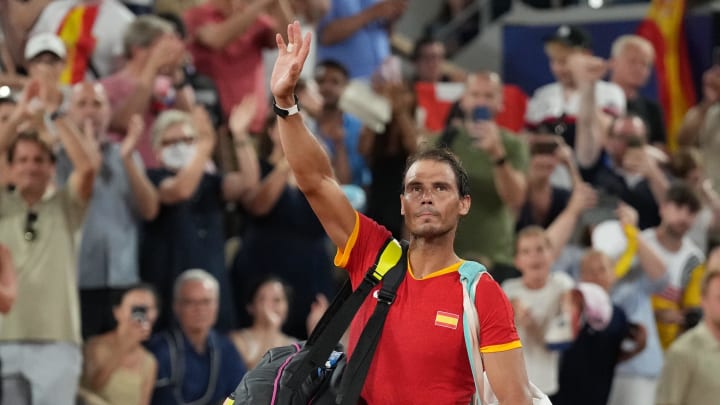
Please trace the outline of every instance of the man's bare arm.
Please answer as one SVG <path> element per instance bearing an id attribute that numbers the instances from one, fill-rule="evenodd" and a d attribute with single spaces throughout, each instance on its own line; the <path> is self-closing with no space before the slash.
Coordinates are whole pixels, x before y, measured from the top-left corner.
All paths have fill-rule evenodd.
<path id="1" fill-rule="evenodd" d="M 525 366 L 522 349 L 518 348 L 507 351 L 483 354 L 483 361 L 489 382 L 497 398 L 500 405 L 531 405 L 532 401 Z"/>
<path id="2" fill-rule="evenodd" d="M 278 130 L 285 154 L 300 189 L 305 195 L 314 211 L 331 239 L 339 247 L 344 247 L 355 226 L 355 212 L 336 181 L 330 161 L 323 147 L 305 126 L 300 114 L 278 119 Z M 279 33 L 276 38 L 279 52 L 271 78 L 271 88 L 277 104 L 280 108 L 289 108 L 295 104 L 293 92 L 309 50 L 311 38 L 309 34 L 302 38 L 299 23 L 296 22 L 288 26 L 288 41 L 290 49 L 286 47 L 285 42 Z"/>

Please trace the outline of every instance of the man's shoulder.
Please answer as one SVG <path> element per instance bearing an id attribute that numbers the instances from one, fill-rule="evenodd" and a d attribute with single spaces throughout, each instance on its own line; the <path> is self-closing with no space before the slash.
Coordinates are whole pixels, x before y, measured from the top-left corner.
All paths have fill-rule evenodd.
<path id="1" fill-rule="evenodd" d="M 701 320 L 699 324 L 679 336 L 672 344 L 668 350 L 668 356 L 674 355 L 675 356 L 688 357 L 693 356 L 700 350 L 704 350 L 707 345 L 707 339 L 705 335 L 705 331 L 702 329 L 706 327 Z"/>
<path id="2" fill-rule="evenodd" d="M 102 8 L 110 15 L 111 15 L 114 21 L 119 23 L 122 22 L 129 22 L 133 21 L 136 17 L 124 4 L 117 0 L 104 0 L 101 4 Z"/>
<path id="3" fill-rule="evenodd" d="M 562 85 L 558 82 L 552 82 L 539 87 L 533 93 L 531 100 L 536 99 L 541 99 L 549 97 L 555 97 L 561 93 L 562 89 Z"/>

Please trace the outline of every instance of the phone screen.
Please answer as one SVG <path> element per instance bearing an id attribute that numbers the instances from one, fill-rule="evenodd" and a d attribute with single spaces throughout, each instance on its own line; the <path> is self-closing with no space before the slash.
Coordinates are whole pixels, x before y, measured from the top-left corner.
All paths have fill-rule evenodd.
<path id="1" fill-rule="evenodd" d="M 145 322 L 147 319 L 148 306 L 133 306 L 131 309 L 131 318 L 139 322 Z"/>
<path id="2" fill-rule="evenodd" d="M 483 106 L 478 106 L 473 109 L 472 116 L 473 121 L 477 122 L 478 121 L 485 121 L 490 119 L 490 112 L 488 108 Z"/>

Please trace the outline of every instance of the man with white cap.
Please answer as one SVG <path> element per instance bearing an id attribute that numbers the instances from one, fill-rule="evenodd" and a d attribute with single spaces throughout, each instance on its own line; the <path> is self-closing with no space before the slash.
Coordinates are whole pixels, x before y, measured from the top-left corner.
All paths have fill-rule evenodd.
<path id="1" fill-rule="evenodd" d="M 26 61 L 28 74 L 31 81 L 34 80 L 39 82 L 40 88 L 38 98 L 47 114 L 51 114 L 63 108 L 66 99 L 66 95 L 60 83 L 60 77 L 65 66 L 67 53 L 64 43 L 57 35 L 50 33 L 43 33 L 34 36 L 29 39 L 26 45 L 24 54 Z"/>

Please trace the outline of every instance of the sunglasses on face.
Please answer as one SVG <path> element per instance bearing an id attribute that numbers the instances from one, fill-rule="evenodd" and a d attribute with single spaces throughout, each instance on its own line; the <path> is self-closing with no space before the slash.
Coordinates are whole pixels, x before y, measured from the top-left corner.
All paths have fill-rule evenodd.
<path id="1" fill-rule="evenodd" d="M 38 214 L 29 210 L 26 217 L 24 232 L 24 239 L 28 242 L 33 242 L 37 237 L 37 230 L 35 227 L 36 222 L 38 218 Z"/>
<path id="2" fill-rule="evenodd" d="M 168 139 L 164 139 L 160 142 L 162 147 L 164 147 L 174 145 L 179 143 L 192 144 L 195 142 L 195 137 L 191 136 L 185 136 L 187 137 Z"/>

